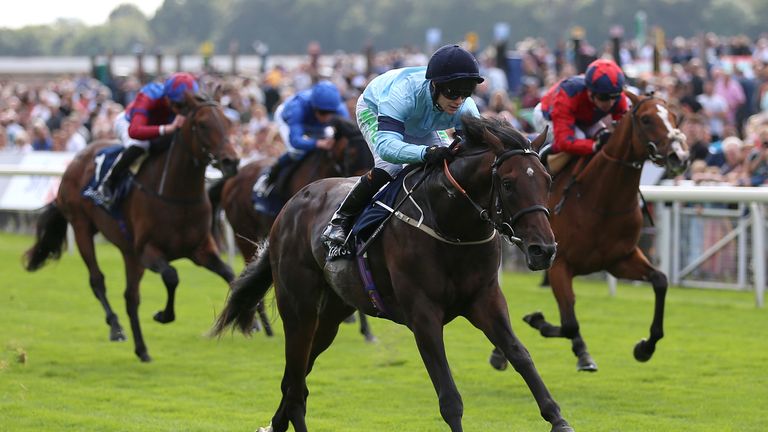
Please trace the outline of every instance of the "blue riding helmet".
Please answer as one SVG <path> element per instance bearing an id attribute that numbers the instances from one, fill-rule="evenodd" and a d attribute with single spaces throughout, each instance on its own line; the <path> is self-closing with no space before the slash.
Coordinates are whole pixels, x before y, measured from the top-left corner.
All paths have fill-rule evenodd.
<path id="1" fill-rule="evenodd" d="M 172 102 L 179 103 L 184 101 L 184 96 L 186 91 L 190 91 L 193 93 L 198 93 L 199 87 L 195 78 L 191 74 L 184 72 L 179 72 L 171 75 L 165 82 L 163 87 L 165 96 L 167 96 Z"/>
<path id="2" fill-rule="evenodd" d="M 310 104 L 314 110 L 327 111 L 337 111 L 342 101 L 340 94 L 336 86 L 332 83 L 328 81 L 323 81 L 318 83 L 313 87 L 310 98 Z"/>
<path id="3" fill-rule="evenodd" d="M 436 84 L 443 83 L 459 79 L 471 79 L 480 84 L 484 79 L 479 73 L 479 66 L 477 61 L 471 53 L 458 45 L 445 45 L 433 53 L 428 63 L 426 74 L 426 78 Z"/>
<path id="4" fill-rule="evenodd" d="M 622 92 L 625 82 L 625 76 L 621 69 L 614 61 L 605 59 L 599 59 L 592 62 L 588 67 L 585 74 L 585 84 L 590 91 L 597 94 L 617 94 Z"/>

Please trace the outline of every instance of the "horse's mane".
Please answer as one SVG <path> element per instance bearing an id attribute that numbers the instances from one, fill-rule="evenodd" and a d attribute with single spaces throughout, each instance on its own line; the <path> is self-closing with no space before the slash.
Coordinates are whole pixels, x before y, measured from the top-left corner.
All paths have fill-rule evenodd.
<path id="1" fill-rule="evenodd" d="M 462 122 L 466 137 L 463 146 L 468 150 L 488 149 L 489 147 L 485 141 L 484 134 L 486 131 L 497 137 L 504 145 L 506 149 L 531 149 L 531 144 L 527 137 L 510 125 L 507 121 L 499 119 L 466 115 L 462 117 Z"/>

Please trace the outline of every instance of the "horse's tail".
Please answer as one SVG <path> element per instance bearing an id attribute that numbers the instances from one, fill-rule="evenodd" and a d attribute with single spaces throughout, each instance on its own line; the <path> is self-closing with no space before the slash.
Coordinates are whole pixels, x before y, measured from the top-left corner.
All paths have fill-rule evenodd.
<path id="1" fill-rule="evenodd" d="M 45 208 L 43 212 L 38 219 L 36 229 L 36 242 L 24 255 L 24 266 L 27 271 L 34 271 L 42 267 L 49 258 L 58 259 L 61 255 L 66 236 L 67 225 L 67 221 L 62 212 L 56 207 L 54 203 L 50 203 Z"/>
<path id="2" fill-rule="evenodd" d="M 211 204 L 212 216 L 211 221 L 212 225 L 211 230 L 213 237 L 218 240 L 221 236 L 221 229 L 218 218 L 221 202 L 222 191 L 227 179 L 223 178 L 216 181 L 209 187 L 207 192 L 209 200 Z"/>
<path id="3" fill-rule="evenodd" d="M 210 335 L 220 336 L 226 328 L 231 326 L 236 327 L 246 335 L 252 330 L 257 306 L 272 285 L 273 279 L 269 253 L 269 246 L 267 242 L 259 250 L 257 258 L 249 263 L 238 278 L 232 282 L 231 291 L 225 306 L 216 321 Z"/>

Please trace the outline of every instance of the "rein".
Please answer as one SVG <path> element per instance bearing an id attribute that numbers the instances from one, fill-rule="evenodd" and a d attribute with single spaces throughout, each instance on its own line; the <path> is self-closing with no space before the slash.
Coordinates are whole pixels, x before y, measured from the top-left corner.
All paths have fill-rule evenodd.
<path id="1" fill-rule="evenodd" d="M 498 168 L 508 159 L 514 156 L 533 156 L 538 158 L 538 154 L 530 149 L 513 149 L 504 152 L 496 157 L 491 167 L 492 184 L 487 208 L 483 208 L 474 200 L 469 195 L 466 191 L 451 174 L 446 160 L 444 163 L 444 173 L 452 185 L 466 198 L 479 214 L 480 219 L 486 222 L 503 235 L 507 236 L 508 240 L 513 244 L 520 245 L 524 241 L 515 235 L 513 228 L 520 218 L 527 214 L 538 211 L 542 211 L 549 217 L 549 210 L 543 205 L 536 205 L 525 208 L 515 213 L 510 217 L 506 214 L 509 213 L 503 204 L 501 189 L 499 186 L 500 179 L 498 175 Z M 490 213 L 489 209 L 493 207 L 495 209 L 494 213 Z"/>

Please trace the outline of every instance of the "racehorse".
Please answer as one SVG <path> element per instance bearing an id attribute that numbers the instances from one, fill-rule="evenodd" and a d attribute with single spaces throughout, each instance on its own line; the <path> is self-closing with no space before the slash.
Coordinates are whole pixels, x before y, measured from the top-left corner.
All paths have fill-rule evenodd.
<path id="1" fill-rule="evenodd" d="M 174 304 L 175 290 L 179 281 L 177 272 L 168 262 L 181 258 L 187 258 L 219 275 L 229 283 L 235 278 L 232 269 L 220 259 L 218 250 L 210 231 L 211 221 L 211 208 L 205 189 L 205 169 L 211 162 L 227 176 L 236 173 L 238 160 L 236 153 L 228 138 L 230 123 L 218 104 L 187 95 L 186 120 L 165 152 L 148 158 L 132 181 L 132 188 L 119 208 L 123 220 L 116 219 L 80 193 L 94 175 L 96 153 L 115 142 L 95 142 L 80 152 L 64 172 L 56 200 L 47 206 L 38 221 L 36 244 L 25 253 L 25 268 L 30 271 L 38 270 L 49 258 L 59 258 L 65 238 L 67 223 L 72 225 L 77 246 L 88 269 L 91 289 L 105 311 L 112 341 L 126 340 L 123 330 L 107 299 L 104 278 L 96 259 L 93 236 L 99 231 L 122 252 L 127 280 L 125 293 L 126 307 L 133 334 L 136 354 L 144 363 L 151 360 L 143 338 L 138 315 L 140 281 L 146 268 L 160 274 L 167 290 L 167 301 L 165 309 L 155 314 L 154 319 L 161 323 L 169 323 L 175 320 Z"/>
<path id="2" fill-rule="evenodd" d="M 400 218 L 393 218 L 366 252 L 379 302 L 374 302 L 363 285 L 357 263 L 342 259 L 326 261 L 326 248 L 320 239 L 322 231 L 354 180 L 326 179 L 312 183 L 294 195 L 279 214 L 270 233 L 268 245 L 235 282 L 226 305 L 213 328 L 213 334 L 221 334 L 230 325 L 248 333 L 254 316 L 254 307 L 274 282 L 275 296 L 285 331 L 285 369 L 281 386 L 282 399 L 270 425 L 260 431 L 286 431 L 290 422 L 297 432 L 307 432 L 305 421 L 308 376 L 317 357 L 333 342 L 340 322 L 356 308 L 370 315 L 381 316 L 408 327 L 414 332 L 416 343 L 438 396 L 441 415 L 453 432 L 462 430 L 463 404 L 447 363 L 442 327 L 460 315 L 469 320 L 511 359 L 533 394 L 544 419 L 552 423 L 552 431 L 572 431 L 538 373 L 526 349 L 515 336 L 509 322 L 507 306 L 497 279 L 502 244 L 495 227 L 516 241 L 525 255 L 530 269 L 548 268 L 556 248 L 545 205 L 551 180 L 526 138 L 507 124 L 496 120 L 468 117 L 463 119 L 466 140 L 452 163 L 425 172 L 426 178 L 399 210 L 414 222 L 422 208 L 424 219 L 418 230 Z"/>
<path id="3" fill-rule="evenodd" d="M 285 168 L 287 180 L 278 182 L 279 193 L 288 198 L 292 196 L 305 185 L 322 178 L 359 176 L 373 167 L 373 158 L 358 128 L 352 121 L 337 116 L 331 124 L 335 131 L 336 143 L 331 150 L 315 150 L 306 155 L 293 169 Z M 275 217 L 268 213 L 256 210 L 252 202 L 252 193 L 253 187 L 262 171 L 272 160 L 262 159 L 248 164 L 241 168 L 235 176 L 220 181 L 209 188 L 209 197 L 216 213 L 219 206 L 223 209 L 230 225 L 236 234 L 235 242 L 246 261 L 250 261 L 255 255 L 258 243 L 267 238 Z M 369 342 L 375 339 L 371 332 L 364 314 L 360 314 L 360 331 Z M 268 322 L 263 322 L 265 329 L 271 333 Z"/>
<path id="4" fill-rule="evenodd" d="M 652 265 L 638 246 L 643 220 L 638 198 L 641 171 L 645 161 L 649 160 L 659 166 L 666 166 L 671 172 L 680 172 L 687 166 L 688 150 L 685 136 L 677 127 L 676 117 L 665 101 L 652 95 L 638 97 L 630 92 L 626 92 L 632 103 L 631 111 L 620 120 L 606 145 L 594 156 L 574 159 L 555 177 L 549 203 L 552 218 L 551 222 L 558 244 L 558 254 L 548 272 L 549 281 L 560 311 L 561 325 L 557 326 L 548 323 L 541 312 L 535 312 L 524 317 L 524 321 L 537 330 L 545 337 L 560 337 L 572 339 L 572 350 L 578 359 L 576 368 L 581 371 L 596 371 L 598 367 L 587 350 L 575 313 L 575 298 L 572 281 L 574 277 L 604 270 L 618 278 L 651 282 L 655 296 L 655 304 L 649 339 L 640 340 L 633 349 L 636 361 L 646 362 L 651 358 L 658 342 L 663 336 L 663 323 L 666 293 L 668 284 L 666 275 Z M 499 351 L 495 350 L 490 363 L 499 370 L 507 366 Z"/>

